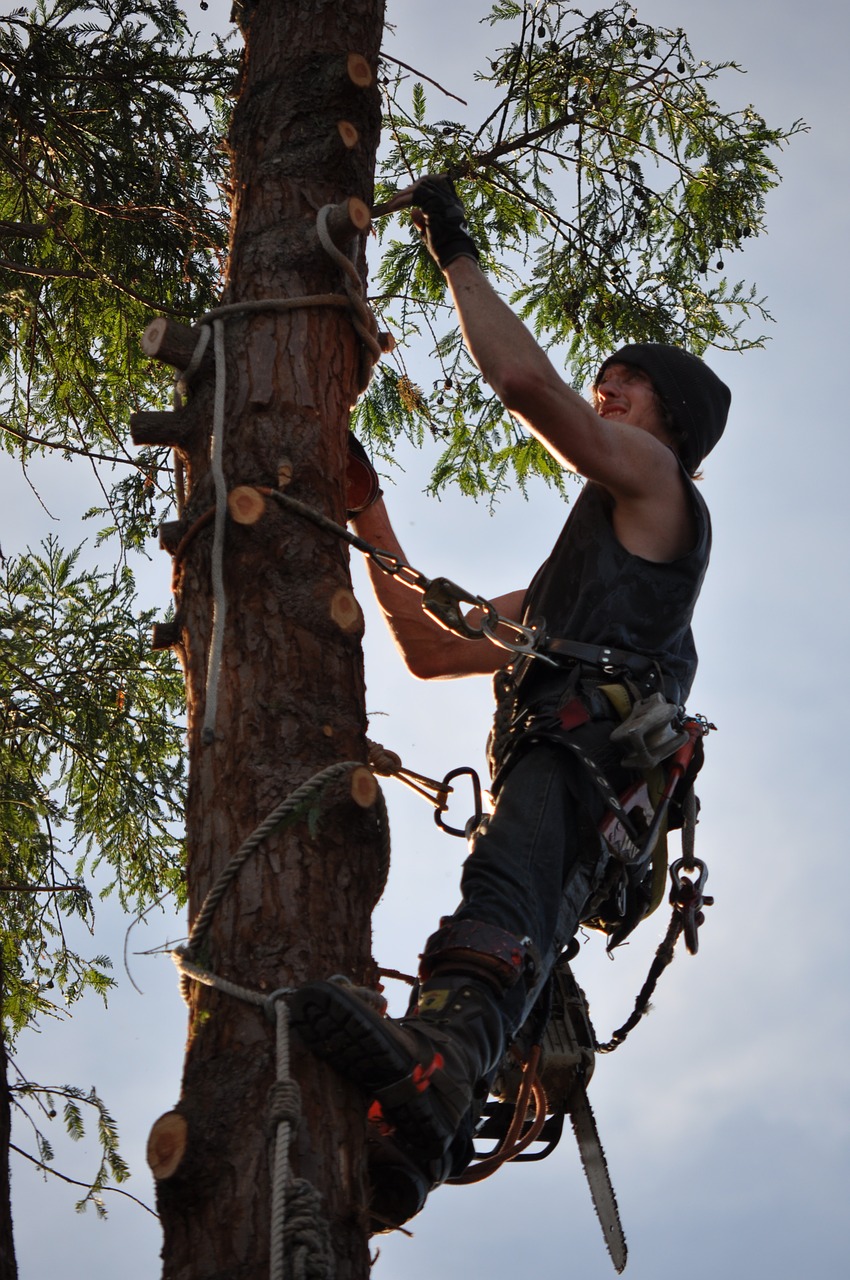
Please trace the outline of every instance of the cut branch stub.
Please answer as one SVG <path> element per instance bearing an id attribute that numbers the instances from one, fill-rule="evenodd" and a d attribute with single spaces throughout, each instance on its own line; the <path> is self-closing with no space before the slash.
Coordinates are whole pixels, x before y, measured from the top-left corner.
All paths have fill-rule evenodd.
<path id="1" fill-rule="evenodd" d="M 166 317 L 156 317 L 144 330 L 141 340 L 141 346 L 144 354 L 182 371 L 188 367 L 196 348 L 199 336 L 199 330 L 182 324 Z M 210 344 L 205 352 L 199 367 L 203 368 L 212 364 L 213 360 L 212 348 Z"/>
<path id="2" fill-rule="evenodd" d="M 159 527 L 159 547 L 173 555 L 179 546 L 182 539 L 189 526 L 187 520 L 165 521 Z"/>
<path id="3" fill-rule="evenodd" d="M 362 234 L 370 230 L 371 218 L 369 207 L 357 197 L 350 197 L 337 205 L 331 206 L 327 219 L 327 229 L 334 243 L 341 247 L 355 233 Z"/>
<path id="4" fill-rule="evenodd" d="M 130 433 L 134 444 L 142 446 L 164 446 L 184 449 L 189 439 L 189 425 L 183 412 L 144 411 L 135 413 L 130 416 Z"/>
<path id="5" fill-rule="evenodd" d="M 264 513 L 266 505 L 265 498 L 257 489 L 251 486 L 243 485 L 237 487 L 230 492 L 227 499 L 228 511 L 232 519 L 237 523 L 243 525 L 251 525 L 257 523 Z"/>
<path id="6" fill-rule="evenodd" d="M 155 651 L 170 649 L 181 640 L 181 628 L 176 619 L 165 622 L 153 624 L 151 635 L 151 649 Z"/>
<path id="7" fill-rule="evenodd" d="M 185 1153 L 188 1137 L 188 1125 L 183 1115 L 175 1111 L 171 1111 L 160 1117 L 153 1125 L 147 1143 L 147 1160 L 155 1179 L 159 1181 L 170 1178 L 176 1171 Z"/>
<path id="8" fill-rule="evenodd" d="M 360 808 L 369 808 L 375 803 L 378 793 L 378 784 L 373 774 L 365 765 L 353 770 L 350 785 L 352 798 Z"/>
<path id="9" fill-rule="evenodd" d="M 333 595 L 331 599 L 330 612 L 332 618 L 344 633 L 351 633 L 363 627 L 363 617 L 361 609 L 353 593 L 346 588 L 339 588 Z"/>
<path id="10" fill-rule="evenodd" d="M 359 141 L 360 136 L 357 128 L 351 122 L 344 120 L 337 121 L 337 129 L 345 147 L 349 149 L 353 149 Z"/>
<path id="11" fill-rule="evenodd" d="M 347 71 L 350 79 L 358 87 L 365 88 L 371 85 L 373 80 L 373 74 L 368 62 L 362 54 L 350 52 L 347 59 Z"/>

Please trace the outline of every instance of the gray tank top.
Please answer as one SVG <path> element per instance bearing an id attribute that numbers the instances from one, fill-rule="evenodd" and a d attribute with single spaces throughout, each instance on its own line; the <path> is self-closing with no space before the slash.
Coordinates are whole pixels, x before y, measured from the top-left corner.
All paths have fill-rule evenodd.
<path id="1" fill-rule="evenodd" d="M 683 469 L 693 505 L 697 530 L 696 544 L 689 553 L 674 562 L 656 563 L 628 552 L 617 539 L 612 524 L 613 499 L 606 489 L 594 482 L 586 481 L 551 554 L 535 576 L 524 600 L 524 621 L 543 620 L 549 636 L 625 649 L 654 659 L 662 672 L 666 696 L 678 704 L 686 702 L 698 664 L 691 628 L 692 615 L 708 565 L 711 542 L 710 518 L 705 502 Z M 526 705 L 557 685 L 550 668 L 535 662 L 522 691 Z"/>

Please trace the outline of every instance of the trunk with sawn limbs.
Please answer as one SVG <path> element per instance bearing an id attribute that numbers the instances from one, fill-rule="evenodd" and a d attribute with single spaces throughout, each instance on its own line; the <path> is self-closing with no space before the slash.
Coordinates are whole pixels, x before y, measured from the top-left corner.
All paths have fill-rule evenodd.
<path id="1" fill-rule="evenodd" d="M 190 925 L 211 887 L 242 843 L 296 787 L 336 762 L 366 760 L 360 612 L 350 592 L 347 547 L 268 497 L 255 523 L 226 522 L 222 563 L 226 615 L 213 741 L 204 744 L 202 730 L 213 615 L 213 523 L 196 524 L 216 504 L 210 455 L 215 369 L 208 355 L 193 383 L 178 431 L 186 478 L 186 504 L 177 532 L 185 543 L 175 562 L 175 645 L 187 678 L 190 783 L 187 822 Z M 384 9 L 382 0 L 268 0 L 241 6 L 247 57 L 228 143 L 233 157 L 231 249 L 223 304 L 343 292 L 341 271 L 316 238 L 316 211 L 354 196 L 370 205 L 381 114 L 376 76 Z M 275 1027 L 262 1009 L 226 992 L 191 982 L 188 1044 L 172 1164 L 158 1180 L 158 1202 L 164 1229 L 164 1276 L 171 1280 L 257 1280 L 268 1275 L 274 1132 L 268 1096 L 275 1079 Z M 345 776 L 259 845 L 235 876 L 215 911 L 197 965 L 241 987 L 261 994 L 341 972 L 359 983 L 373 980 L 369 916 L 381 888 L 380 824 L 375 804 L 356 804 Z M 347 420 L 359 386 L 362 346 L 346 309 L 315 306 L 228 316 L 225 322 L 227 394 L 223 436 L 223 474 L 228 494 L 241 485 L 278 489 L 343 523 Z M 331 1070 L 315 1061 L 293 1037 L 291 1073 L 301 1086 L 301 1112 L 290 1149 L 294 1177 L 309 1180 L 320 1193 L 338 1280 L 365 1280 L 369 1270 L 363 1100 Z M 364 274 L 363 236 L 353 230 L 340 244 Z"/>

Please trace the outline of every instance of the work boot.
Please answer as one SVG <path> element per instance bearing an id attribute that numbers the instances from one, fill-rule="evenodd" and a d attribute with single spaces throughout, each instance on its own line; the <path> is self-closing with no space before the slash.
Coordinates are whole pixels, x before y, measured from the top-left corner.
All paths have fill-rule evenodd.
<path id="1" fill-rule="evenodd" d="M 293 992 L 289 998 L 291 1022 L 314 1052 L 363 1089 L 370 1101 L 368 1152 L 373 1232 L 390 1230 L 419 1213 L 430 1191 L 465 1168 L 474 1154 L 472 1132 L 489 1091 L 489 1080 L 503 1056 L 507 1029 L 516 1024 L 525 989 L 521 980 L 531 961 L 529 942 L 484 922 L 446 919 L 428 940 L 421 958 L 418 1004 L 406 1017 L 389 1019 L 345 980 L 315 982 Z"/>
<path id="2" fill-rule="evenodd" d="M 503 1056 L 505 1038 L 495 992 L 484 983 L 460 974 L 447 974 L 422 983 L 417 1014 L 396 1020 L 386 1017 L 357 995 L 356 989 L 346 983 L 327 981 L 313 982 L 293 992 L 289 999 L 291 1021 L 306 1044 L 378 1103 L 383 1122 L 422 1166 L 445 1156 L 470 1107 L 486 1098 L 487 1078 Z"/>
<path id="3" fill-rule="evenodd" d="M 434 1161 L 424 1161 L 408 1152 L 398 1140 L 386 1132 L 386 1124 L 370 1119 L 367 1141 L 368 1180 L 370 1189 L 369 1224 L 371 1234 L 380 1234 L 396 1230 L 418 1214 L 423 1207 L 430 1192 L 448 1179 L 454 1171 L 451 1154 L 447 1154 Z"/>

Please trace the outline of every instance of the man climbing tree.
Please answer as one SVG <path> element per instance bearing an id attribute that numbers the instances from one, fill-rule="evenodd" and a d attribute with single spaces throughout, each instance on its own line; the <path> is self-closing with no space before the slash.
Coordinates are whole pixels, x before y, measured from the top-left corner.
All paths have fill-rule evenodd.
<path id="1" fill-rule="evenodd" d="M 367 1040 L 364 1070 L 349 1070 L 327 1032 L 333 973 L 365 988 L 376 985 L 368 923 L 386 871 L 380 797 L 367 769 L 359 607 L 351 593 L 342 537 L 348 417 L 385 342 L 365 306 L 365 241 L 373 198 L 382 91 L 396 92 L 380 50 L 385 6 L 377 0 L 252 2 L 239 6 L 246 60 L 231 129 L 233 234 L 222 306 L 192 332 L 161 319 L 146 332 L 148 354 L 180 369 L 189 401 L 174 414 L 136 415 L 135 442 L 175 448 L 186 490 L 160 537 L 174 559 L 175 616 L 157 630 L 157 643 L 174 647 L 186 671 L 190 775 L 187 823 L 190 939 L 180 958 L 190 1010 L 190 1032 L 180 1104 L 153 1127 L 150 1148 L 164 1230 L 166 1276 L 280 1278 L 289 1256 L 309 1274 L 361 1280 L 369 1273 L 368 1229 L 376 1214 L 397 1222 L 419 1207 L 430 1186 L 463 1161 L 472 1101 L 596 888 L 618 897 L 603 860 L 576 870 L 571 829 L 599 806 L 558 748 L 527 743 L 571 727 L 547 722 L 551 705 L 611 730 L 578 665 L 568 701 L 560 669 L 551 683 L 533 664 L 519 692 L 522 712 L 542 712 L 523 739 L 500 744 L 510 765 L 503 795 L 557 776 L 567 800 L 549 824 L 560 835 L 549 884 L 574 878 L 570 918 L 536 927 L 526 911 L 483 915 L 468 880 L 489 857 L 472 858 L 465 888 L 470 910 L 427 947 L 436 964 L 424 1002 L 457 993 L 477 1009 L 458 1032 L 429 1019 L 424 1038 L 365 1013 L 346 996 L 346 1017 Z M 483 126 L 427 125 L 421 85 L 408 109 L 389 100 L 392 152 L 379 200 L 394 194 L 403 172 L 445 171 L 465 185 L 475 242 L 464 232 L 452 190 L 439 183 L 415 188 L 431 263 L 416 237 L 390 246 L 381 278 L 385 309 L 433 316 L 442 304 L 444 266 L 470 350 L 495 394 L 487 393 L 453 336 L 436 343 L 448 403 L 442 419 L 401 368 L 386 366 L 359 404 L 358 423 L 378 446 L 427 417 L 449 440 L 441 468 L 473 491 L 504 483 L 502 439 L 520 479 L 537 470 L 560 484 L 568 467 L 593 481 L 576 512 L 610 561 L 626 560 L 628 589 L 646 585 L 660 600 L 647 618 L 631 604 L 619 615 L 618 648 L 651 660 L 627 664 L 637 697 L 679 705 L 694 673 L 687 623 L 708 555 L 708 517 L 687 476 L 723 429 L 727 392 L 695 355 L 738 310 L 757 303 L 740 287 L 702 280 L 711 251 L 738 244 L 760 225 L 763 193 L 774 181 L 766 150 L 782 138 L 753 113 L 730 118 L 712 104 L 682 32 L 651 32 L 622 3 L 584 20 L 564 6 L 548 4 L 545 24 L 530 6 L 504 3 L 495 16 L 517 21 L 519 32 L 490 68 L 498 101 Z M 632 339 L 599 374 L 597 414 L 569 389 L 474 265 L 478 250 L 496 274 L 501 247 L 521 249 L 531 236 L 541 247 L 517 302 L 567 348 L 576 378 L 624 339 Z M 560 557 L 573 554 L 575 525 L 525 603 L 544 614 L 554 643 L 610 644 L 614 615 L 577 619 L 559 597 Z M 404 1206 L 370 1203 L 363 1086 L 399 1131 L 394 1151 L 409 1175 Z M 404 647 L 427 675 L 462 671 L 468 649 L 427 629 L 419 642 L 394 586 L 387 601 Z M 578 174 L 575 212 L 562 213 L 544 172 L 551 159 Z M 639 164 L 647 138 L 673 182 L 655 193 Z M 359 529 L 392 538 L 380 503 L 362 514 Z M 287 999 L 304 1034 L 331 1065 L 287 1035 Z M 478 849 L 500 841 L 506 800 Z M 477 647 L 473 662 L 493 671 L 502 659 Z M 423 1089 L 408 1103 L 404 1078 L 418 1070 Z M 468 925 L 482 920 L 490 939 L 471 946 Z M 521 616 L 522 596 L 502 600 L 508 619 Z M 586 556 L 574 574 L 594 577 Z"/>
<path id="2" fill-rule="evenodd" d="M 610 809 L 601 793 L 600 773 L 616 796 L 683 746 L 681 712 L 697 666 L 690 621 L 709 559 L 709 512 L 690 478 L 725 429 L 729 391 L 698 357 L 662 344 L 629 344 L 604 361 L 595 380 L 593 409 L 559 377 L 548 358 L 487 282 L 453 185 L 444 178 L 426 178 L 407 192 L 427 248 L 446 275 L 466 342 L 487 383 L 562 465 L 589 480 L 557 545 L 527 591 L 512 592 L 491 602 L 501 617 L 536 628 L 532 652 L 506 671 L 500 646 L 447 633 L 394 578 L 373 565 L 372 580 L 396 641 L 412 673 L 427 679 L 499 672 L 501 732 L 494 733 L 494 811 L 474 835 L 463 875 L 461 907 L 443 919 L 422 950 L 417 1001 L 411 1016 L 394 1022 L 344 982 L 319 982 L 300 987 L 291 998 L 294 1024 L 308 1044 L 366 1092 L 373 1132 L 372 1206 L 376 1223 L 399 1225 L 420 1210 L 431 1187 L 464 1171 L 472 1156 L 471 1136 L 497 1066 L 543 990 L 553 965 L 580 925 L 611 895 L 623 903 L 614 927 L 621 929 L 653 866 L 620 857 L 597 831 Z M 357 517 L 357 531 L 396 557 L 405 558 L 379 497 Z M 629 714 L 622 723 L 612 685 L 627 697 Z M 477 607 L 466 622 L 479 630 L 485 613 Z M 632 728 L 642 722 L 640 762 Z"/>

